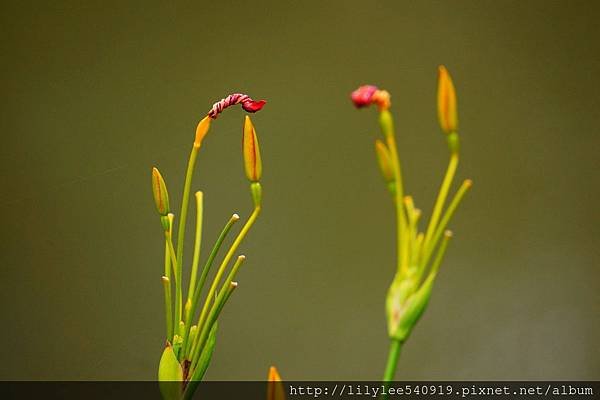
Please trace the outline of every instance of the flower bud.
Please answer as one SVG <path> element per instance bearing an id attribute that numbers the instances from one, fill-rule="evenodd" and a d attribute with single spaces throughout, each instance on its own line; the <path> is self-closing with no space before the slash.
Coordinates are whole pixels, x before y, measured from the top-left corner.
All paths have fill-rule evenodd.
<path id="1" fill-rule="evenodd" d="M 443 65 L 438 67 L 438 91 L 437 95 L 438 117 L 441 128 L 447 135 L 457 131 L 458 125 L 457 108 L 456 95 L 454 86 L 451 78 L 446 68 Z"/>
<path id="2" fill-rule="evenodd" d="M 202 142 L 210 127 L 211 118 L 208 115 L 201 120 L 197 126 L 196 130 L 196 134 L 194 143 L 194 147 L 200 147 Z"/>
<path id="3" fill-rule="evenodd" d="M 249 116 L 246 115 L 243 130 L 243 140 L 242 144 L 243 150 L 244 165 L 247 178 L 252 182 L 256 182 L 260 180 L 262 173 L 262 164 L 258 140 L 254 127 Z"/>
<path id="4" fill-rule="evenodd" d="M 282 383 L 281 382 L 281 378 L 277 370 L 274 366 L 271 366 L 268 373 L 268 381 L 267 396 L 267 400 L 285 400 L 285 391 Z"/>
<path id="5" fill-rule="evenodd" d="M 178 360 L 170 343 L 167 343 L 160 360 L 158 372 L 159 388 L 164 399 L 171 400 L 180 399 L 181 397 L 183 387 L 182 383 L 183 379 L 183 370 Z"/>
<path id="6" fill-rule="evenodd" d="M 378 138 L 375 142 L 375 148 L 378 162 L 380 170 L 385 181 L 389 183 L 394 181 L 394 173 L 392 163 L 392 159 L 388 149 L 384 143 L 380 140 Z"/>
<path id="7" fill-rule="evenodd" d="M 158 212 L 161 216 L 166 216 L 170 212 L 168 192 L 163 178 L 158 169 L 154 167 L 152 170 L 152 187 L 155 204 Z"/>
<path id="8" fill-rule="evenodd" d="M 410 276 L 402 278 L 396 277 L 389 289 L 386 301 L 386 309 L 388 320 L 388 333 L 390 338 L 404 342 L 407 338 L 427 307 L 431 294 L 437 271 L 433 271 L 422 284 L 418 286 L 417 278 Z"/>

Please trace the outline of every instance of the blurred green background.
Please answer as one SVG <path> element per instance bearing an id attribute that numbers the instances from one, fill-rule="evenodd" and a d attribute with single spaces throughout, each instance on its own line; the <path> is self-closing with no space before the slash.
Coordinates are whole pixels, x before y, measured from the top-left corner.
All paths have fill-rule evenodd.
<path id="1" fill-rule="evenodd" d="M 351 105 L 348 93 L 362 83 L 376 84 L 391 91 L 407 188 L 428 215 L 448 159 L 445 140 L 437 125 L 435 102 L 437 65 L 446 64 L 457 86 L 463 147 L 458 179 L 472 178 L 475 184 L 451 226 L 455 233 L 429 307 L 403 351 L 397 377 L 401 379 L 600 379 L 599 185 L 600 113 L 599 3 L 581 1 L 297 2 L 226 2 L 164 3 L 80 2 L 1 2 L 0 30 L 2 87 L 0 169 L 2 227 L 0 251 L 1 348 L 0 379 L 154 379 L 163 342 L 162 235 L 151 197 L 150 168 L 159 165 L 169 185 L 173 204 L 178 206 L 188 154 L 197 122 L 215 101 L 236 90 L 269 100 L 264 110 L 253 117 L 260 138 L 264 167 L 264 212 L 241 251 L 249 257 L 239 277 L 240 286 L 223 315 L 217 348 L 207 379 L 264 379 L 271 363 L 288 379 L 380 379 L 387 354 L 384 296 L 394 271 L 394 213 L 376 166 L 372 143 L 378 132 L 375 110 L 357 111 Z M 246 218 L 252 206 L 243 171 L 240 147 L 243 113 L 239 107 L 225 112 L 214 124 L 200 155 L 193 188 L 205 191 L 205 249 L 233 211 Z"/>

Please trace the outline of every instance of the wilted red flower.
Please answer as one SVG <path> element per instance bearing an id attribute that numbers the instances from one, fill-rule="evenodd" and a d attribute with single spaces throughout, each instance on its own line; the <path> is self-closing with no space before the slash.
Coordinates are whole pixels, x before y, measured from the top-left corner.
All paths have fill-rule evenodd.
<path id="1" fill-rule="evenodd" d="M 364 85 L 359 87 L 359 88 L 352 92 L 351 97 L 352 101 L 357 108 L 367 107 L 372 104 L 377 104 L 380 110 L 390 108 L 390 96 L 387 91 L 378 89 L 375 85 Z"/>
<path id="2" fill-rule="evenodd" d="M 225 98 L 213 104 L 213 105 L 208 113 L 208 116 L 213 119 L 216 119 L 221 112 L 227 107 L 241 103 L 243 109 L 248 112 L 253 113 L 261 110 L 266 103 L 266 101 L 264 100 L 255 101 L 247 95 L 239 93 L 235 93 L 229 95 Z"/>

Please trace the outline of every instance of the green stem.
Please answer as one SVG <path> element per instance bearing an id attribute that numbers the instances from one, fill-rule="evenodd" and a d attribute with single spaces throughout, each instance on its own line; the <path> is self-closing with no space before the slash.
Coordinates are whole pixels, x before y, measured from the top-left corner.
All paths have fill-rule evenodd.
<path id="1" fill-rule="evenodd" d="M 213 247 L 209 256 L 204 266 L 200 277 L 199 282 L 195 289 L 194 295 L 193 296 L 191 313 L 190 314 L 192 318 L 195 316 L 198 304 L 202 289 L 206 280 L 208 274 L 225 238 L 226 238 L 232 227 L 239 219 L 238 214 L 234 214 L 229 220 L 222 230 L 216 242 Z"/>
<path id="2" fill-rule="evenodd" d="M 192 377 L 196 367 L 211 328 L 217 319 L 223 307 L 237 286 L 237 283 L 229 281 L 226 286 L 219 293 L 211 310 L 205 325 L 197 336 L 196 342 L 192 348 L 191 354 L 192 353 L 190 369 Z M 235 264 L 239 266 L 243 262 L 243 258 L 240 258 Z"/>
<path id="3" fill-rule="evenodd" d="M 454 152 L 451 155 L 444 179 L 440 188 L 434 207 L 424 240 L 423 248 L 427 249 L 437 225 L 444 204 L 458 165 L 459 159 L 458 153 Z"/>
<path id="4" fill-rule="evenodd" d="M 203 195 L 201 191 L 195 193 L 197 213 L 196 218 L 196 225 L 195 238 L 193 259 L 187 299 L 191 301 L 195 290 L 196 279 L 200 256 L 200 252 L 202 239 L 203 211 Z"/>
<path id="5" fill-rule="evenodd" d="M 387 383 L 393 381 L 394 379 L 397 366 L 402 347 L 403 342 L 396 339 L 391 339 L 386 368 L 384 374 L 383 381 Z"/>
<path id="6" fill-rule="evenodd" d="M 453 198 L 450 204 L 444 214 L 427 248 L 424 249 L 424 255 L 421 266 L 424 269 L 429 261 L 432 254 L 449 222 L 466 193 L 472 185 L 472 180 L 465 180 Z"/>
<path id="7" fill-rule="evenodd" d="M 392 160 L 394 179 L 396 185 L 394 193 L 395 197 L 394 201 L 396 209 L 397 235 L 397 269 L 404 272 L 407 268 L 407 243 L 404 243 L 402 239 L 406 229 L 406 221 L 403 204 L 403 184 L 400 161 L 396 143 L 392 115 L 387 109 L 380 112 L 380 123 L 390 154 Z"/>
<path id="8" fill-rule="evenodd" d="M 162 276 L 162 282 L 164 287 L 165 301 L 165 313 L 166 329 L 167 339 L 170 343 L 172 341 L 173 331 L 173 322 L 172 311 L 171 286 L 170 281 L 168 277 Z"/>
<path id="9" fill-rule="evenodd" d="M 200 147 L 199 145 L 194 144 L 190 156 L 188 163 L 185 180 L 178 228 L 177 243 L 177 258 L 176 281 L 180 284 L 176 291 L 175 318 L 180 322 L 182 318 L 182 296 L 181 283 L 183 260 L 183 253 L 185 232 L 187 215 L 190 192 L 196 158 Z"/>
<path id="10" fill-rule="evenodd" d="M 165 315 L 167 335 L 167 340 L 172 341 L 173 331 L 172 301 L 171 294 L 171 284 L 170 280 L 171 274 L 171 253 L 169 245 L 168 232 L 167 230 L 165 237 L 164 269 L 164 275 L 162 278 L 164 288 L 165 302 Z"/>
<path id="11" fill-rule="evenodd" d="M 205 300 L 198 322 L 199 329 L 204 329 L 203 325 L 206 319 L 210 303 L 214 297 L 217 286 L 227 266 L 234 254 L 240 244 L 254 223 L 261 210 L 261 206 L 256 206 L 253 212 L 244 226 L 241 230 L 229 249 L 220 266 L 210 288 Z"/>

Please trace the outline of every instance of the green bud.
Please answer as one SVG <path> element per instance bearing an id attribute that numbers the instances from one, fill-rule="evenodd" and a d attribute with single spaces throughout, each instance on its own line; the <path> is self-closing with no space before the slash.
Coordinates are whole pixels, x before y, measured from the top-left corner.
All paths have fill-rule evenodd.
<path id="1" fill-rule="evenodd" d="M 419 287 L 417 288 L 418 283 L 416 279 L 409 277 L 401 279 L 397 277 L 392 283 L 388 292 L 386 303 L 386 308 L 388 320 L 388 333 L 391 338 L 404 342 L 408 337 L 421 316 L 425 310 L 431 295 L 435 274 L 430 274 L 426 281 Z"/>
<path id="2" fill-rule="evenodd" d="M 175 355 L 173 348 L 168 342 L 160 360 L 158 372 L 159 387 L 164 400 L 177 400 L 181 399 L 183 379 L 183 370 Z"/>

